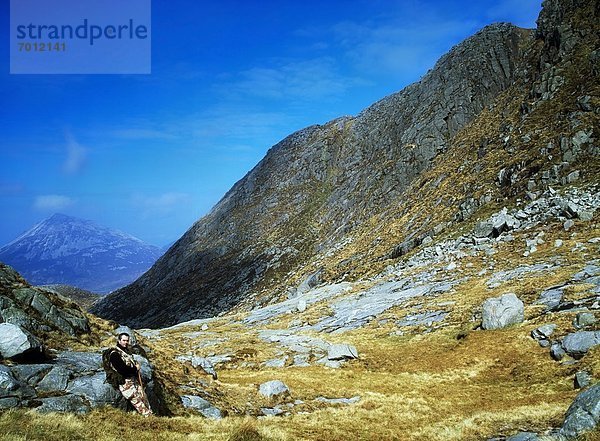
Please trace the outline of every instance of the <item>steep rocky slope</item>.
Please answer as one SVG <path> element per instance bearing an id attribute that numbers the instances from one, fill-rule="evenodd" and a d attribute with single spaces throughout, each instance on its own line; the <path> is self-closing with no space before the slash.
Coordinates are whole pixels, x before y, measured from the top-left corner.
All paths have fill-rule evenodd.
<path id="1" fill-rule="evenodd" d="M 234 305 L 259 281 L 296 267 L 333 241 L 342 237 L 374 210 L 381 209 L 383 200 L 397 198 L 408 184 L 437 153 L 447 148 L 447 140 L 513 80 L 514 66 L 519 58 L 519 43 L 527 33 L 509 25 L 491 26 L 447 54 L 421 82 L 377 103 L 355 118 L 342 118 L 321 126 L 313 126 L 292 135 L 271 149 L 265 158 L 243 179 L 234 186 L 208 216 L 197 222 L 146 277 L 103 302 L 96 310 L 100 314 L 142 325 L 169 324 L 181 319 L 218 313 Z"/>
<path id="2" fill-rule="evenodd" d="M 443 234 L 454 234 L 481 214 L 536 196 L 549 186 L 593 179 L 599 163 L 594 130 L 598 125 L 598 3 L 589 1 L 545 2 L 535 33 L 505 24 L 489 26 L 448 52 L 422 80 L 364 110 L 357 117 L 344 117 L 321 126 L 313 126 L 297 132 L 273 147 L 259 164 L 227 193 L 208 215 L 198 221 L 141 279 L 102 300 L 93 310 L 100 315 L 136 326 L 161 326 L 193 318 L 210 316 L 234 307 L 249 308 L 296 294 L 322 282 L 352 280 L 379 272 L 416 247 Z"/>
<path id="3" fill-rule="evenodd" d="M 133 281 L 145 272 L 158 258 L 163 253 L 159 248 L 148 244 L 132 236 L 94 223 L 94 222 L 60 214 L 56 214 L 39 223 L 10 243 L 0 248 L 0 260 L 14 267 L 33 284 L 66 284 L 94 292 L 104 294 L 121 287 Z"/>

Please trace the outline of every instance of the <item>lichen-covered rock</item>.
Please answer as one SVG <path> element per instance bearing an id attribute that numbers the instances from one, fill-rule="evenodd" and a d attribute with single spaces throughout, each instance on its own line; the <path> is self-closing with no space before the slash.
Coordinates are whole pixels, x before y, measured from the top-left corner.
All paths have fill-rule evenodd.
<path id="1" fill-rule="evenodd" d="M 184 407 L 193 409 L 199 412 L 207 418 L 214 419 L 222 419 L 222 412 L 208 401 L 201 397 L 193 395 L 183 395 L 181 398 Z"/>
<path id="2" fill-rule="evenodd" d="M 524 318 L 524 304 L 515 294 L 509 293 L 496 298 L 491 298 L 486 300 L 483 305 L 482 324 L 483 329 L 489 330 L 505 328 L 505 327 L 523 322 Z"/>
<path id="3" fill-rule="evenodd" d="M 33 353 L 40 354 L 42 349 L 41 342 L 29 332 L 16 325 L 9 323 L 0 323 L 0 356 L 4 358 L 11 358 L 21 356 L 25 356 Z"/>
<path id="4" fill-rule="evenodd" d="M 90 403 L 91 407 L 97 407 L 114 403 L 118 401 L 121 396 L 119 392 L 109 384 L 105 383 L 105 376 L 104 372 L 99 372 L 92 375 L 77 377 L 68 383 L 66 391 L 72 394 L 82 396 Z"/>
<path id="5" fill-rule="evenodd" d="M 268 382 L 261 384 L 259 388 L 259 393 L 263 396 L 270 399 L 277 398 L 281 398 L 286 396 L 290 394 L 290 390 L 282 381 L 278 380 L 273 380 Z"/>
<path id="6" fill-rule="evenodd" d="M 600 420 L 600 384 L 598 384 L 580 393 L 576 398 L 567 411 L 564 422 L 560 430 L 560 434 L 569 438 L 574 438 L 580 436 L 585 432 L 594 429 L 598 424 Z"/>
<path id="7" fill-rule="evenodd" d="M 581 331 L 569 334 L 565 336 L 562 342 L 562 346 L 566 353 L 575 358 L 580 358 L 583 356 L 593 347 L 600 344 L 600 331 Z"/>
<path id="8" fill-rule="evenodd" d="M 43 398 L 39 400 L 42 404 L 34 410 L 38 412 L 43 413 L 54 412 L 85 413 L 89 411 L 90 407 L 82 397 L 77 395 L 64 395 L 53 397 Z"/>
<path id="9" fill-rule="evenodd" d="M 359 358 L 358 356 L 358 352 L 355 346 L 347 344 L 334 344 L 329 347 L 327 357 L 328 360 L 338 360 L 355 359 Z"/>

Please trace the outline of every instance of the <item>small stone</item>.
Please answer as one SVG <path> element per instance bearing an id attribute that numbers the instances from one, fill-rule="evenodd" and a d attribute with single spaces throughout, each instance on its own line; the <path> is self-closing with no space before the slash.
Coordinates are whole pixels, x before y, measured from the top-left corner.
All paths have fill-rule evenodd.
<path id="1" fill-rule="evenodd" d="M 183 406 L 187 408 L 193 409 L 201 413 L 205 417 L 211 419 L 222 419 L 222 414 L 220 410 L 212 405 L 212 404 L 203 398 L 198 396 L 192 395 L 183 395 L 181 398 Z"/>
<path id="2" fill-rule="evenodd" d="M 582 312 L 578 313 L 573 321 L 573 324 L 575 328 L 580 329 L 597 322 L 597 320 L 594 314 L 590 312 Z"/>
<path id="3" fill-rule="evenodd" d="M 553 343 L 550 350 L 550 354 L 553 359 L 557 361 L 559 361 L 563 359 L 566 354 L 564 350 L 560 344 L 558 343 Z"/>
<path id="4" fill-rule="evenodd" d="M 591 382 L 591 377 L 589 373 L 585 371 L 580 371 L 575 374 L 574 383 L 574 387 L 578 389 L 587 387 Z"/>
<path id="5" fill-rule="evenodd" d="M 209 327 L 206 323 L 201 326 L 201 330 L 204 331 L 208 330 Z"/>
<path id="6" fill-rule="evenodd" d="M 556 324 L 547 324 L 542 326 L 541 326 L 532 331 L 531 334 L 532 338 L 539 340 L 547 339 L 552 335 L 555 330 L 557 326 Z"/>
<path id="7" fill-rule="evenodd" d="M 565 231 L 567 231 L 573 227 L 574 225 L 574 221 L 570 219 L 566 221 L 565 222 L 563 226 Z"/>
<path id="8" fill-rule="evenodd" d="M 298 312 L 302 313 L 302 312 L 306 311 L 307 305 L 306 299 L 302 298 L 298 300 L 297 307 Z"/>
<path id="9" fill-rule="evenodd" d="M 554 243 L 554 247 L 557 248 L 561 247 L 563 245 L 563 241 L 560 239 L 556 239 Z"/>
<path id="10" fill-rule="evenodd" d="M 572 183 L 580 179 L 580 172 L 579 170 L 575 170 L 567 175 L 566 179 L 567 183 Z"/>

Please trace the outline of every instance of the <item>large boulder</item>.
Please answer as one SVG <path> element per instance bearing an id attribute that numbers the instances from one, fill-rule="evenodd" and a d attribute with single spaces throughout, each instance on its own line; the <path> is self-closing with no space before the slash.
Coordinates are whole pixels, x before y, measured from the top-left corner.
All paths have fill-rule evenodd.
<path id="1" fill-rule="evenodd" d="M 0 323 L 0 356 L 3 358 L 10 358 L 34 354 L 39 355 L 42 349 L 42 346 L 39 340 L 30 333 L 19 326 L 9 323 Z"/>
<path id="2" fill-rule="evenodd" d="M 77 377 L 69 383 L 66 389 L 69 393 L 85 397 L 92 407 L 97 407 L 118 402 L 121 397 L 120 393 L 113 387 L 105 382 L 105 376 L 104 372 L 99 372 L 95 374 L 86 376 Z"/>
<path id="3" fill-rule="evenodd" d="M 46 375 L 36 386 L 37 389 L 42 392 L 62 392 L 66 390 L 68 383 L 72 376 L 72 372 L 63 366 L 54 366 Z"/>
<path id="4" fill-rule="evenodd" d="M 50 397 L 39 400 L 42 404 L 34 410 L 41 413 L 56 412 L 83 413 L 87 412 L 91 409 L 89 406 L 81 396 L 75 395 L 64 395 L 62 396 Z"/>
<path id="5" fill-rule="evenodd" d="M 222 414 L 220 410 L 212 405 L 211 403 L 201 397 L 193 395 L 185 395 L 181 397 L 183 406 L 197 411 L 207 418 L 214 419 L 222 419 Z"/>
<path id="6" fill-rule="evenodd" d="M 483 305 L 483 319 L 482 328 L 488 330 L 504 328 L 511 325 L 523 322 L 524 318 L 524 304 L 514 293 L 508 293 L 496 298 L 490 298 L 485 301 Z"/>
<path id="7" fill-rule="evenodd" d="M 273 380 L 267 382 L 260 385 L 259 389 L 259 393 L 263 396 L 270 399 L 282 398 L 290 394 L 290 390 L 282 381 L 278 380 Z"/>
<path id="8" fill-rule="evenodd" d="M 593 347 L 600 344 L 600 331 L 581 331 L 573 333 L 566 335 L 562 342 L 562 346 L 566 353 L 575 358 L 580 358 L 583 356 Z"/>
<path id="9" fill-rule="evenodd" d="M 567 411 L 563 425 L 560 430 L 560 434 L 570 439 L 578 437 L 587 431 L 594 429 L 600 421 L 600 384 L 597 384 L 578 395 Z"/>
<path id="10" fill-rule="evenodd" d="M 328 349 L 327 359 L 335 361 L 337 360 L 356 359 L 358 358 L 358 352 L 355 346 L 347 344 L 332 344 Z"/>

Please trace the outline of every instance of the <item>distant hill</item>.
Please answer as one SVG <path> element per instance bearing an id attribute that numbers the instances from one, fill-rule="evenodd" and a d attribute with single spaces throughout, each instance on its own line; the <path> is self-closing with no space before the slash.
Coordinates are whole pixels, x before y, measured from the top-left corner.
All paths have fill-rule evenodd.
<path id="1" fill-rule="evenodd" d="M 39 223 L 10 243 L 0 248 L 0 261 L 12 266 L 33 285 L 65 284 L 96 293 L 105 294 L 124 286 L 141 276 L 162 254 L 160 248 L 146 243 L 130 235 L 98 225 L 94 222 L 60 214 L 55 214 L 49 218 Z"/>
<path id="2" fill-rule="evenodd" d="M 87 310 L 98 300 L 103 296 L 73 286 L 61 284 L 52 284 L 50 285 L 41 285 L 40 288 L 56 293 L 73 301 L 79 305 L 82 309 Z"/>

